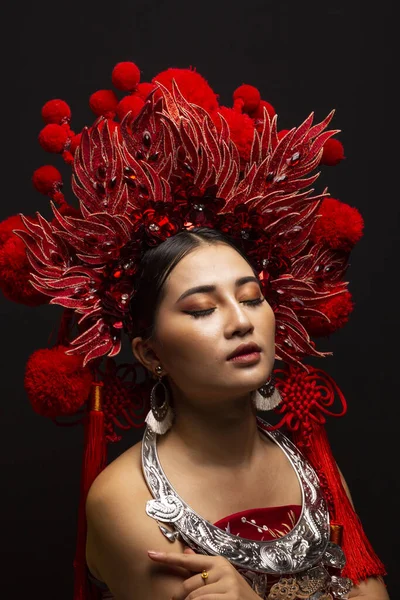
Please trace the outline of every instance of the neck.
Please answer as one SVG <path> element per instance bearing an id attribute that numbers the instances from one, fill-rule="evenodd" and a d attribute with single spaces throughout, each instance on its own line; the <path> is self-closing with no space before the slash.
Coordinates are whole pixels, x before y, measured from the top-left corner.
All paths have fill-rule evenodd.
<path id="1" fill-rule="evenodd" d="M 216 402 L 205 407 L 203 402 L 201 406 L 183 397 L 178 393 L 174 393 L 173 407 L 175 415 L 174 423 L 171 429 L 159 439 L 159 445 L 164 445 L 181 461 L 196 468 L 211 468 L 235 470 L 249 469 L 255 463 L 263 444 L 263 439 L 258 430 L 256 418 L 256 411 L 250 399 L 250 393 L 238 398 Z"/>

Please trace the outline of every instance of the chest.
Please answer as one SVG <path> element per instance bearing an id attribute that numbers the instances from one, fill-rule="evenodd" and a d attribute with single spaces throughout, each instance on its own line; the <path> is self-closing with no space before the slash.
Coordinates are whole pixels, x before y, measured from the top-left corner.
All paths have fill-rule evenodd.
<path id="1" fill-rule="evenodd" d="M 288 459 L 278 447 L 268 454 L 268 459 L 249 472 L 222 471 L 203 472 L 199 469 L 192 471 L 188 470 L 184 475 L 170 465 L 165 465 L 164 469 L 171 484 L 180 497 L 196 512 L 208 521 L 214 523 L 231 514 L 254 508 L 295 504 L 302 505 L 302 496 L 301 489 L 296 472 Z"/>

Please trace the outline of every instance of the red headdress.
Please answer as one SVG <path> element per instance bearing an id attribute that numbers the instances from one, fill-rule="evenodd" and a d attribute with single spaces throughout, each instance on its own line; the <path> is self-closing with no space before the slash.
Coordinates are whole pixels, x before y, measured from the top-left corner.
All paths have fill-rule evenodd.
<path id="1" fill-rule="evenodd" d="M 327 130 L 334 112 L 315 125 L 312 113 L 300 126 L 280 131 L 275 110 L 252 85 L 242 85 L 234 92 L 232 108 L 219 105 L 217 96 L 196 70 L 169 69 L 155 77 L 151 83 L 140 83 L 140 70 L 132 63 L 118 63 L 111 74 L 114 87 L 128 93 L 120 99 L 113 90 L 101 90 L 91 95 L 90 106 L 99 118 L 77 135 L 70 128 L 71 111 L 65 101 L 51 100 L 41 110 L 46 124 L 38 136 L 44 150 L 60 154 L 72 168 L 72 190 L 79 202 L 72 207 L 63 196 L 61 175 L 55 167 L 46 165 L 33 173 L 34 187 L 50 197 L 54 217 L 48 221 L 40 215 L 11 217 L 0 225 L 0 284 L 5 295 L 12 300 L 32 305 L 48 302 L 65 308 L 56 346 L 33 354 L 27 364 L 25 383 L 34 410 L 52 418 L 84 412 L 85 441 L 77 551 L 75 559 L 75 600 L 89 596 L 85 574 L 85 527 L 84 504 L 89 486 L 106 463 L 106 443 L 121 439 L 116 430 L 143 426 L 147 400 L 143 395 L 132 367 L 115 363 L 123 333 L 132 331 L 131 301 L 137 290 L 137 272 L 143 253 L 184 229 L 202 226 L 218 229 L 237 242 L 253 264 L 276 318 L 276 357 L 287 365 L 275 374 L 284 401 L 275 411 L 283 416 L 277 426 L 286 425 L 320 474 L 333 520 L 344 526 L 343 546 L 347 557 L 346 575 L 356 581 L 366 576 L 384 574 L 384 568 L 374 553 L 347 498 L 324 431 L 325 416 L 335 414 L 331 407 L 335 399 L 342 405 L 336 415 L 341 417 L 347 407 L 343 396 L 329 375 L 304 363 L 306 356 L 322 357 L 329 353 L 319 350 L 313 338 L 327 336 L 345 324 L 354 306 L 345 279 L 350 251 L 362 235 L 363 220 L 356 208 L 312 189 L 321 165 L 336 165 L 345 155 L 336 130 Z"/>

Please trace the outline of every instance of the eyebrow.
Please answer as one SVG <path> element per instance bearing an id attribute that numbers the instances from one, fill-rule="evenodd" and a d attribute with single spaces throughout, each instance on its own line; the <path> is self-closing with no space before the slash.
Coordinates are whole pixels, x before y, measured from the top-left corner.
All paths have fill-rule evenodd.
<path id="1" fill-rule="evenodd" d="M 199 293 L 206 293 L 215 292 L 217 285 L 204 285 L 196 286 L 187 290 L 178 298 L 177 303 L 188 296 Z M 247 276 L 239 278 L 235 282 L 235 289 L 249 282 L 256 282 L 260 287 L 260 282 L 256 277 L 252 276 Z"/>

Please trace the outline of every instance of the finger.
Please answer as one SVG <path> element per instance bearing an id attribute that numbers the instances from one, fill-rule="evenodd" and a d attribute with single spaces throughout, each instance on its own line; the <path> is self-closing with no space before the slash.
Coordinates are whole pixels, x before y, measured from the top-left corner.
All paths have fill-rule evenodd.
<path id="1" fill-rule="evenodd" d="M 206 582 L 211 580 L 208 578 L 206 581 L 202 579 L 201 573 L 196 573 L 195 575 L 191 575 L 187 578 L 182 583 L 178 591 L 175 592 L 173 596 L 170 600 L 186 600 L 189 595 L 192 598 L 201 593 L 203 594 L 202 588 L 211 584 Z"/>
<path id="2" fill-rule="evenodd" d="M 227 596 L 226 592 L 222 592 L 217 590 L 209 589 L 206 587 L 197 590 L 191 593 L 190 598 L 192 600 L 226 600 Z M 188 596 L 184 596 L 182 600 L 187 600 Z M 175 600 L 174 596 L 171 600 Z"/>
<path id="3" fill-rule="evenodd" d="M 193 600 L 225 600 L 226 598 L 226 594 L 224 593 L 210 593 L 212 594 L 205 593 L 199 596 L 193 596 L 191 597 L 195 599 Z"/>
<path id="4" fill-rule="evenodd" d="M 188 547 L 185 547 L 184 552 L 186 554 L 196 554 L 195 551 Z"/>
<path id="5" fill-rule="evenodd" d="M 205 569 L 207 570 L 211 568 L 217 557 L 211 557 L 207 555 L 193 553 L 192 554 L 148 551 L 148 556 L 153 560 L 167 564 L 171 564 L 184 567 L 185 568 L 199 573 Z"/>
<path id="6" fill-rule="evenodd" d="M 218 581 L 212 584 L 208 583 L 205 585 L 201 579 L 199 574 L 197 574 L 186 580 L 179 591 L 180 592 L 175 592 L 170 600 L 186 600 L 190 596 L 190 600 L 199 600 L 200 598 L 210 600 L 214 597 L 222 598 L 223 590 Z M 226 590 L 223 598 L 224 600 L 226 597 Z"/>

